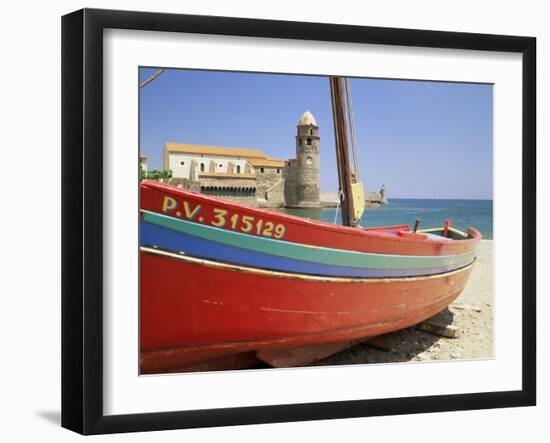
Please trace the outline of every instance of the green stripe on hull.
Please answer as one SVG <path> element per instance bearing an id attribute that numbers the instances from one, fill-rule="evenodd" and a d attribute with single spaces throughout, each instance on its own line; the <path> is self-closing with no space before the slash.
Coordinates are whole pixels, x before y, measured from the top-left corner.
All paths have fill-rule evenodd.
<path id="1" fill-rule="evenodd" d="M 235 247 L 293 259 L 323 264 L 361 268 L 386 269 L 433 268 L 452 266 L 463 266 L 472 262 L 475 257 L 474 253 L 447 256 L 408 256 L 359 252 L 305 245 L 262 237 L 258 237 L 228 230 L 186 221 L 147 211 L 143 211 L 143 217 L 144 221 L 176 231 L 204 239 Z"/>

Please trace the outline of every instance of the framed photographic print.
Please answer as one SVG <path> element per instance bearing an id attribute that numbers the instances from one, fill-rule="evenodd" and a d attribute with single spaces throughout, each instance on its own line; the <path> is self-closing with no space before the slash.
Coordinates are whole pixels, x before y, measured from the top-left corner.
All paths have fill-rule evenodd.
<path id="1" fill-rule="evenodd" d="M 216 17 L 84 9 L 62 17 L 63 184 L 62 426 L 84 434 L 123 432 L 535 405 L 535 288 L 536 227 L 535 88 L 535 38 Z"/>

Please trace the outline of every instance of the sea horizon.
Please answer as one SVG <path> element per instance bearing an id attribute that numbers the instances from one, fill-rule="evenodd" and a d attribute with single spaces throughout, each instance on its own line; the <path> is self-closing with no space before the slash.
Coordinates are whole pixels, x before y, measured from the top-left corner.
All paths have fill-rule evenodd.
<path id="1" fill-rule="evenodd" d="M 452 226 L 464 232 L 470 227 L 477 229 L 484 239 L 493 239 L 493 199 L 409 198 L 388 198 L 388 204 L 366 209 L 360 221 L 360 225 L 367 228 L 372 227 L 407 225 L 411 228 L 414 226 L 416 219 L 420 219 L 420 229 L 424 229 L 443 226 L 446 219 L 451 220 Z M 341 212 L 335 208 L 322 208 L 320 209 L 285 209 L 284 212 L 313 219 L 317 219 L 332 223 L 341 224 Z"/>
<path id="2" fill-rule="evenodd" d="M 392 196 L 388 198 L 388 201 L 393 199 L 394 200 L 474 200 L 491 201 L 495 200 L 492 198 L 488 198 L 454 197 L 400 197 L 396 197 Z M 336 195 L 339 193 L 336 191 L 321 191 L 321 195 L 331 193 Z"/>
<path id="3" fill-rule="evenodd" d="M 437 197 L 390 197 L 392 198 L 388 198 L 388 201 L 392 199 L 397 200 L 464 200 L 485 201 L 493 201 L 493 199 L 491 198 L 457 198 Z"/>

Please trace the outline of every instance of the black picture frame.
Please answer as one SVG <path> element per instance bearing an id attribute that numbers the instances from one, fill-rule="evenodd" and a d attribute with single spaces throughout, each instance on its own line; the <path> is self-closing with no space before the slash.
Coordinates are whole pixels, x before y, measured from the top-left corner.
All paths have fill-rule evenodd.
<path id="1" fill-rule="evenodd" d="M 62 20 L 62 426 L 83 434 L 93 434 L 296 421 L 525 406 L 536 405 L 536 38 L 525 37 L 371 27 L 173 14 L 83 9 L 64 16 Z M 522 54 L 523 77 L 522 118 L 523 197 L 522 208 L 523 231 L 522 286 L 522 389 L 514 391 L 314 403 L 118 415 L 103 415 L 103 304 L 102 295 L 103 273 L 103 149 L 102 145 L 103 129 L 103 31 L 108 28 L 307 40 L 509 52 Z"/>

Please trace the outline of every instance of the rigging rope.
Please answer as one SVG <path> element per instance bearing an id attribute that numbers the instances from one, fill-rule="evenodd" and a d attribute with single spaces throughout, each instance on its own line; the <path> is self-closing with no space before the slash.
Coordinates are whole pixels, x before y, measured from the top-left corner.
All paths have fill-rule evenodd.
<path id="1" fill-rule="evenodd" d="M 335 115 L 336 111 L 336 101 L 334 92 L 331 87 L 331 100 L 333 115 Z M 336 145 L 337 147 L 339 143 L 338 127 L 337 126 L 336 121 L 333 117 L 333 122 Z M 340 172 L 338 175 L 339 195 L 343 193 L 343 188 L 344 186 L 343 179 Z M 340 165 L 341 163 L 340 153 L 339 149 L 336 149 L 337 164 Z M 340 202 L 340 198 L 338 201 Z"/>

